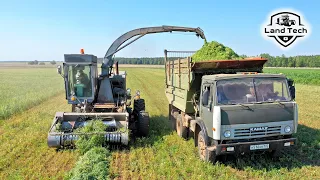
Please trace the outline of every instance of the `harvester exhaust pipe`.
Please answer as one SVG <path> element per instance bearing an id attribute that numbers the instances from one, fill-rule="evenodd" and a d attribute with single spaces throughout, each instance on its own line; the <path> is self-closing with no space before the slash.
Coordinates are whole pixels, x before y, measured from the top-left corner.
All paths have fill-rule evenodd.
<path id="1" fill-rule="evenodd" d="M 116 63 L 116 75 L 120 75 L 119 74 L 118 61 Z"/>

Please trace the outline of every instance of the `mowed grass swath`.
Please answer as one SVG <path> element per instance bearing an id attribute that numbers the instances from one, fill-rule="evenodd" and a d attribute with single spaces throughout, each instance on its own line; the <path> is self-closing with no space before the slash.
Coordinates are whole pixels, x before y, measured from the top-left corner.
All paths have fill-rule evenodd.
<path id="1" fill-rule="evenodd" d="M 41 102 L 45 100 L 49 97 L 58 93 L 63 92 L 64 87 L 62 78 L 56 72 L 56 68 L 0 68 L 0 100 L 0 120 L 7 118 L 13 114 L 19 112 L 21 112 L 33 106 L 37 105 Z"/>
<path id="2" fill-rule="evenodd" d="M 140 89 L 141 95 L 146 101 L 146 110 L 150 112 L 151 122 L 150 137 L 136 140 L 138 141 L 130 150 L 112 151 L 110 167 L 111 177 L 115 179 L 220 179 L 320 179 L 320 108 L 316 105 L 320 97 L 320 86 L 296 84 L 296 99 L 299 104 L 299 124 L 297 136 L 299 143 L 292 153 L 283 156 L 279 162 L 273 162 L 269 157 L 261 156 L 243 157 L 233 161 L 229 160 L 224 163 L 211 164 L 203 162 L 198 159 L 197 152 L 192 140 L 186 141 L 180 138 L 169 128 L 168 119 L 168 103 L 164 91 L 164 69 L 132 68 L 119 68 L 127 71 L 127 88 L 131 88 L 133 92 Z M 0 179 L 62 179 L 75 165 L 81 154 L 71 150 L 56 151 L 47 147 L 47 133 L 56 111 L 71 111 L 65 99 L 65 94 L 61 92 L 57 95 L 47 96 L 45 101 L 21 113 L 14 115 L 0 123 L 0 172 Z M 44 74 L 52 73 L 48 79 L 56 79 L 57 86 L 63 90 L 64 86 L 60 76 L 53 70 L 48 70 Z M 25 69 L 26 75 L 36 73 L 32 70 Z M 14 71 L 7 71 L 9 77 Z M 49 84 L 47 86 L 42 88 L 53 87 Z"/>

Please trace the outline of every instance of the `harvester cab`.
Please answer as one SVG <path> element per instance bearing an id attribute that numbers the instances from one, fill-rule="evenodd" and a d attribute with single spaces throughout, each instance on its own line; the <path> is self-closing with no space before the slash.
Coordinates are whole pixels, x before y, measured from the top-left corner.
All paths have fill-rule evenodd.
<path id="1" fill-rule="evenodd" d="M 48 146 L 56 148 L 75 146 L 79 136 L 87 136 L 93 133 L 81 133 L 76 129 L 86 126 L 90 121 L 98 119 L 107 125 L 105 131 L 93 134 L 103 134 L 105 138 L 105 144 L 128 145 L 130 136 L 148 136 L 149 132 L 149 115 L 145 108 L 145 101 L 141 98 L 139 89 L 131 99 L 131 89 L 126 89 L 126 72 L 122 72 L 118 70 L 118 63 L 114 63 L 114 54 L 143 36 L 147 34 L 176 31 L 187 32 L 195 32 L 198 37 L 205 39 L 203 32 L 200 28 L 193 28 L 173 26 L 160 26 L 158 27 L 149 27 L 132 30 L 124 34 L 115 40 L 109 48 L 104 57 L 102 62 L 100 75 L 98 77 L 97 64 L 97 57 L 89 54 L 85 54 L 82 48 L 80 54 L 65 54 L 63 66 L 58 66 L 57 71 L 64 79 L 66 98 L 68 103 L 72 105 L 72 112 L 57 112 L 54 118 L 48 134 Z M 127 41 L 135 36 L 139 36 L 121 47 L 120 46 Z M 131 100 L 133 102 L 131 107 Z"/>
<path id="2" fill-rule="evenodd" d="M 65 54 L 64 56 L 65 60 L 63 64 L 63 75 L 61 71 L 61 66 L 58 66 L 58 73 L 61 74 L 64 79 L 65 87 L 66 99 L 68 100 L 68 104 L 72 104 L 72 112 L 81 112 L 81 104 L 90 103 L 94 101 L 95 97 L 95 93 L 97 89 L 97 80 L 98 76 L 97 67 L 97 57 L 93 55 L 83 54 Z M 85 111 L 85 109 L 82 110 Z"/>

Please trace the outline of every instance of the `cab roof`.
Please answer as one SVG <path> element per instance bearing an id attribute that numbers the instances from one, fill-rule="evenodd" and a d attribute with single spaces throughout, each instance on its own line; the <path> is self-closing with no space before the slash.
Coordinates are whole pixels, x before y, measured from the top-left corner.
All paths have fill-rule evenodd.
<path id="1" fill-rule="evenodd" d="M 286 76 L 282 74 L 276 74 L 260 73 L 244 74 L 240 73 L 238 74 L 222 74 L 206 75 L 202 77 L 202 79 L 207 80 L 219 80 L 226 79 L 243 78 L 263 77 L 266 78 L 286 78 Z"/>

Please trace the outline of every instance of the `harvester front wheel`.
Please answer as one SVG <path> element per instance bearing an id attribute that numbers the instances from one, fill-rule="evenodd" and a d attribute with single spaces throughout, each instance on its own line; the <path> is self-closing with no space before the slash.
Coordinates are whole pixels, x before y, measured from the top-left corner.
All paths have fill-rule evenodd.
<path id="1" fill-rule="evenodd" d="M 146 112 L 142 111 L 138 113 L 138 119 L 137 123 L 138 127 L 138 132 L 139 136 L 146 137 L 149 135 L 149 124 L 150 126 L 149 121 L 150 123 L 149 114 Z"/>

